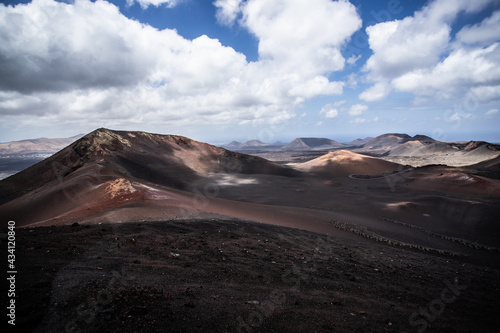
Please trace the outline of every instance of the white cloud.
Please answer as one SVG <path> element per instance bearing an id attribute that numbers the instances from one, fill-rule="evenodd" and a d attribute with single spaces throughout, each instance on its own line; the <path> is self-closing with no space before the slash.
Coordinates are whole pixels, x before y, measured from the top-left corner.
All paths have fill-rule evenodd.
<path id="1" fill-rule="evenodd" d="M 487 45 L 496 42 L 500 41 L 500 11 L 497 11 L 480 23 L 470 26 L 463 27 L 457 34 L 456 38 L 460 43 L 469 44 L 478 44 Z"/>
<path id="2" fill-rule="evenodd" d="M 298 96 L 306 98 L 309 98 L 320 95 L 338 95 L 342 94 L 343 90 L 344 82 L 330 82 L 326 77 L 322 76 L 317 76 L 306 82 L 299 82 L 295 83 L 293 87 L 289 91 L 290 96 Z"/>
<path id="3" fill-rule="evenodd" d="M 364 111 L 368 110 L 368 106 L 363 104 L 356 104 L 351 106 L 348 112 L 349 115 L 354 116 L 361 116 Z"/>
<path id="4" fill-rule="evenodd" d="M 500 112 L 499 109 L 492 109 L 488 110 L 485 114 L 486 117 L 492 117 L 496 115 Z"/>
<path id="5" fill-rule="evenodd" d="M 353 65 L 361 58 L 361 54 L 357 56 L 353 54 L 352 56 L 347 59 L 347 63 L 351 65 Z"/>
<path id="6" fill-rule="evenodd" d="M 373 54 L 368 60 L 365 66 L 367 78 L 373 85 L 360 94 L 359 98 L 366 101 L 378 101 L 387 97 L 391 91 L 411 92 L 417 96 L 416 101 L 433 100 L 452 100 L 471 94 L 475 90 L 485 95 L 489 92 L 482 88 L 491 86 L 500 80 L 500 39 L 498 24 L 500 15 L 496 12 L 479 24 L 466 27 L 457 33 L 455 41 L 451 37 L 452 24 L 461 12 L 472 13 L 482 10 L 494 0 L 469 1 L 465 0 L 434 0 L 413 15 L 404 19 L 380 23 L 366 28 Z M 495 94 L 489 93 L 490 99 Z"/>
<path id="7" fill-rule="evenodd" d="M 370 102 L 371 101 L 378 101 L 382 100 L 388 96 L 392 89 L 388 83 L 386 82 L 380 81 L 382 82 L 377 82 L 377 83 L 360 94 L 359 97 L 362 100 Z"/>
<path id="8" fill-rule="evenodd" d="M 467 94 L 467 98 L 481 102 L 485 102 L 496 101 L 500 100 L 500 85 L 484 85 L 480 86 L 471 88 Z"/>
<path id="9" fill-rule="evenodd" d="M 217 0 L 212 4 L 217 7 L 216 16 L 217 20 L 220 24 L 225 25 L 231 26 L 234 22 L 241 11 L 241 7 L 243 0 Z"/>
<path id="10" fill-rule="evenodd" d="M 175 6 L 180 2 L 183 0 L 127 0 L 127 5 L 130 6 L 135 2 L 139 3 L 142 8 L 144 9 L 150 6 L 150 5 L 153 6 L 158 7 L 162 5 L 165 5 L 166 7 L 171 8 Z"/>
<path id="11" fill-rule="evenodd" d="M 393 85 L 397 90 L 402 91 L 412 92 L 425 95 L 434 95 L 437 90 L 447 94 L 448 98 L 453 98 L 453 93 L 463 85 L 473 84 L 474 85 L 487 85 L 495 82 L 500 79 L 500 43 L 496 43 L 486 48 L 479 48 L 465 51 L 462 47 L 454 51 L 446 58 L 434 66 L 427 69 L 421 69 L 409 72 L 393 80 Z"/>
<path id="12" fill-rule="evenodd" d="M 241 24 L 259 39 L 259 61 L 248 62 L 244 55 L 212 38 L 201 36 L 193 40 L 185 39 L 174 30 L 159 30 L 126 17 L 120 13 L 117 7 L 105 1 L 94 2 L 82 0 L 69 4 L 48 0 L 35 0 L 29 4 L 12 7 L 0 6 L 0 114 L 26 123 L 34 119 L 39 123 L 84 123 L 92 126 L 114 121 L 117 127 L 121 124 L 189 125 L 198 124 L 271 124 L 295 117 L 295 107 L 316 96 L 341 94 L 345 83 L 328 79 L 333 71 L 343 68 L 345 60 L 339 49 L 362 24 L 353 4 L 345 1 L 313 0 L 314 4 L 297 0 L 271 2 L 260 0 L 248 0 L 233 11 L 226 11 L 226 18 L 241 9 Z M 159 2 L 149 1 L 142 4 L 165 4 L 173 7 L 178 1 Z M 231 1 L 216 1 L 220 8 L 229 8 Z M 23 115 L 37 116 L 29 119 Z"/>
<path id="13" fill-rule="evenodd" d="M 361 27 L 361 21 L 354 6 L 346 1 L 333 2 L 329 0 L 281 0 L 277 1 L 259 0 L 249 0 L 242 7 L 242 16 L 241 24 L 259 39 L 258 51 L 261 58 L 280 63 L 280 67 L 285 70 L 313 76 L 343 69 L 345 61 L 340 51 L 343 44 L 351 35 Z"/>
<path id="14" fill-rule="evenodd" d="M 346 86 L 353 89 L 356 89 L 358 84 L 358 74 L 356 73 L 352 73 L 348 75 L 347 80 Z"/>
<path id="15" fill-rule="evenodd" d="M 449 29 L 446 24 L 434 25 L 426 24 L 426 20 L 408 17 L 400 21 L 393 21 L 381 23 L 367 28 L 366 30 L 369 37 L 369 44 L 374 53 L 368 60 L 366 64 L 366 69 L 370 71 L 371 75 L 376 77 L 380 76 L 390 78 L 395 77 L 407 71 L 431 65 L 439 59 L 439 55 L 445 50 L 449 37 Z"/>
<path id="16" fill-rule="evenodd" d="M 325 118 L 330 118 L 332 119 L 337 117 L 339 113 L 334 104 L 326 104 L 328 105 L 324 105 L 320 111 L 320 114 L 324 114 L 325 116 Z"/>

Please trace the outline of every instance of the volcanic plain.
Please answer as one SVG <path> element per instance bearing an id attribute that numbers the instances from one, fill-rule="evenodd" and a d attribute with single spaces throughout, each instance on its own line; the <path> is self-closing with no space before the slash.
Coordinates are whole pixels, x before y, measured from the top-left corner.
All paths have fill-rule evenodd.
<path id="1" fill-rule="evenodd" d="M 43 161 L 0 182 L 0 214 L 6 231 L 8 221 L 16 221 L 17 298 L 16 329 L 25 332 L 420 332 L 495 332 L 500 323 L 500 212 L 499 147 L 485 142 L 445 143 L 426 137 L 389 134 L 351 145 L 324 139 L 300 138 L 284 147 L 232 143 L 239 153 L 179 136 L 97 129 Z"/>

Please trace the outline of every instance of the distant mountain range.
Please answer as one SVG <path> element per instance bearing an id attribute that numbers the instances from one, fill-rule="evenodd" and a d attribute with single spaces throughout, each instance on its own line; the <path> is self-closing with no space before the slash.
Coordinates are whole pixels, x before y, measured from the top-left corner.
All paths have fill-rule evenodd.
<path id="1" fill-rule="evenodd" d="M 267 149 L 276 149 L 288 151 L 311 150 L 325 150 L 341 148 L 347 146 L 331 139 L 323 138 L 312 138 L 300 137 L 302 138 L 297 138 L 287 144 L 281 142 L 269 143 L 265 143 L 259 140 L 251 140 L 244 143 L 234 141 L 222 147 L 232 150 L 244 150 Z M 351 146 L 356 144 L 346 144 Z"/>
<path id="2" fill-rule="evenodd" d="M 463 166 L 494 158 L 500 154 L 500 145 L 493 144 L 482 141 L 456 142 L 442 142 L 425 135 L 418 135 L 412 136 L 402 133 L 387 133 L 374 138 L 368 137 L 363 139 L 359 138 L 350 142 L 343 143 L 327 138 L 299 137 L 286 144 L 281 142 L 267 143 L 257 140 L 252 140 L 245 142 L 234 141 L 222 147 L 231 151 L 250 152 L 268 151 L 273 152 L 302 151 L 334 151 L 340 149 L 347 149 L 357 153 L 384 158 L 393 162 L 415 166 L 434 164 L 443 164 L 457 166 Z M 12 168 L 13 164 L 22 164 L 23 168 L 57 152 L 84 136 L 79 135 L 68 138 L 51 139 L 45 138 L 0 143 L 0 170 L 12 174 L 19 170 Z M 18 158 L 23 161 L 6 161 L 6 157 Z"/>
<path id="3" fill-rule="evenodd" d="M 256 149 L 265 147 L 266 148 L 278 148 L 283 146 L 284 144 L 280 142 L 273 143 L 273 144 L 269 143 L 265 143 L 259 140 L 249 140 L 251 141 L 244 142 L 244 143 L 236 141 L 232 141 L 232 142 L 226 145 L 223 146 L 226 148 L 232 150 L 233 150 Z"/>
<path id="4" fill-rule="evenodd" d="M 237 150 L 275 149 L 286 151 L 315 150 L 331 150 L 347 148 L 352 149 L 359 153 L 365 153 L 378 156 L 423 156 L 432 153 L 443 153 L 449 151 L 476 152 L 500 152 L 500 145 L 493 144 L 482 141 L 475 141 L 452 143 L 439 141 L 424 135 L 418 135 L 412 136 L 400 133 L 389 133 L 374 137 L 359 138 L 350 142 L 342 143 L 328 138 L 300 137 L 295 139 L 288 143 L 279 142 L 267 143 L 257 140 L 250 140 L 246 142 L 233 141 L 228 144 L 221 146 L 229 150 Z M 13 155 L 46 154 L 54 154 L 85 135 L 81 134 L 67 138 L 42 138 L 0 143 L 0 156 Z"/>
<path id="5" fill-rule="evenodd" d="M 389 133 L 374 137 L 359 138 L 350 142 L 343 143 L 327 138 L 299 137 L 286 144 L 277 143 L 270 144 L 257 140 L 252 140 L 245 143 L 241 143 L 234 141 L 224 147 L 228 149 L 248 153 L 252 150 L 256 153 L 274 153 L 298 151 L 334 151 L 340 149 L 346 149 L 361 154 L 377 157 L 382 157 L 389 161 L 405 165 L 410 165 L 414 167 L 432 164 L 440 164 L 452 166 L 466 166 L 497 157 L 500 153 L 500 145 L 490 143 L 482 141 L 456 142 L 442 142 L 425 135 L 418 135 L 412 136 L 402 133 Z"/>
<path id="6" fill-rule="evenodd" d="M 4 143 L 0 143 L 0 155 L 17 155 L 40 154 L 53 154 L 57 152 L 83 136 L 82 134 L 67 138 L 55 138 L 51 139 L 47 138 L 43 138 L 15 141 Z"/>
<path id="7" fill-rule="evenodd" d="M 392 133 L 388 133 L 377 137 L 363 145 L 351 150 L 355 152 L 384 158 L 395 162 L 417 166 L 430 164 L 427 160 L 435 164 L 444 164 L 452 166 L 463 166 L 477 163 L 477 161 L 491 159 L 497 157 L 500 153 L 500 145 L 493 144 L 482 141 L 456 142 L 442 142 L 424 135 L 416 135 L 412 137 L 406 134 Z"/>

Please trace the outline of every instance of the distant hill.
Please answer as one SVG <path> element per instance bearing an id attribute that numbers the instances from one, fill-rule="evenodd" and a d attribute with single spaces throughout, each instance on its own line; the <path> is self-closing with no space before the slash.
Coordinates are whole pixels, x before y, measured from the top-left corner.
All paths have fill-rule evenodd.
<path id="1" fill-rule="evenodd" d="M 223 146 L 224 147 L 228 149 L 240 149 L 244 144 L 240 142 L 236 141 L 233 141 L 228 144 Z"/>
<path id="2" fill-rule="evenodd" d="M 481 141 L 474 141 L 458 143 L 441 142 L 425 135 L 416 135 L 412 137 L 406 134 L 391 133 L 378 136 L 370 141 L 358 148 L 353 149 L 354 152 L 376 156 L 384 156 L 384 158 L 404 164 L 410 164 L 414 166 L 419 166 L 431 164 L 443 164 L 451 166 L 464 166 L 476 163 L 496 157 L 500 152 L 500 145 L 493 144 Z"/>
<path id="3" fill-rule="evenodd" d="M 334 152 L 329 152 L 322 156 L 307 162 L 299 164 L 296 168 L 301 171 L 312 172 L 324 177 L 344 177 L 351 174 L 366 175 L 379 175 L 387 173 L 391 173 L 403 169 L 401 165 L 391 162 L 376 158 L 354 153 L 346 150 L 338 150 Z"/>
<path id="4" fill-rule="evenodd" d="M 360 146 L 365 144 L 370 141 L 374 139 L 373 137 L 367 137 L 363 139 L 359 138 L 350 142 L 346 143 L 347 146 Z"/>
<path id="5" fill-rule="evenodd" d="M 297 138 L 281 148 L 284 150 L 326 150 L 336 148 L 341 148 L 345 146 L 345 145 L 336 141 L 330 139 L 324 138 Z"/>
<path id="6" fill-rule="evenodd" d="M 52 154 L 62 149 L 83 136 L 82 134 L 67 138 L 53 138 L 55 139 L 44 138 L 16 141 L 8 142 L 4 143 L 0 143 L 0 155 L 17 155 L 40 154 Z"/>
<path id="7" fill-rule="evenodd" d="M 224 148 L 226 148 L 230 150 L 238 150 L 251 149 L 274 146 L 272 144 L 261 142 L 263 141 L 257 140 L 249 140 L 249 141 L 242 143 L 243 142 L 233 141 L 225 146 L 224 144 Z"/>
<path id="8" fill-rule="evenodd" d="M 396 148 L 402 144 L 411 140 L 413 138 L 407 134 L 391 133 L 387 133 L 389 134 L 384 134 L 377 137 L 364 144 L 362 148 L 366 150 L 373 150 L 386 152 Z"/>

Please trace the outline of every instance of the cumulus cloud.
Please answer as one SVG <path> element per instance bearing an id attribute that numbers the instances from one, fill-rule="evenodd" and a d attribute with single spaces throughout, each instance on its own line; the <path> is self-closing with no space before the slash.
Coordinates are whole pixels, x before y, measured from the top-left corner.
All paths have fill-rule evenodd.
<path id="1" fill-rule="evenodd" d="M 500 100 L 500 85 L 486 85 L 470 88 L 466 96 L 469 99 L 475 100 L 479 102 L 485 102 L 496 101 Z"/>
<path id="2" fill-rule="evenodd" d="M 322 76 L 317 76 L 305 82 L 297 82 L 289 91 L 290 96 L 300 96 L 305 98 L 309 98 L 320 95 L 337 95 L 342 94 L 343 90 L 344 82 L 330 82 L 326 77 Z"/>
<path id="3" fill-rule="evenodd" d="M 455 90 L 462 84 L 487 85 L 496 82 L 500 77 L 500 43 L 496 43 L 486 48 L 479 48 L 467 51 L 461 48 L 455 50 L 446 58 L 432 67 L 409 72 L 393 80 L 393 85 L 397 90 L 412 92 L 423 95 L 433 95 L 438 91 L 442 92 L 443 96 L 450 98 L 454 97 Z"/>
<path id="4" fill-rule="evenodd" d="M 295 116 L 295 107 L 316 96 L 341 94 L 344 82 L 330 81 L 331 73 L 344 67 L 345 60 L 340 52 L 342 45 L 362 24 L 353 4 L 345 1 L 313 0 L 314 4 L 296 0 L 271 2 L 262 0 L 234 1 L 215 0 L 221 22 L 232 22 L 240 14 L 242 27 L 248 30 L 259 39 L 259 61 L 248 62 L 245 56 L 215 39 L 204 35 L 192 40 L 186 39 L 172 29 L 159 30 L 123 16 L 116 6 L 107 2 L 82 0 L 69 4 L 48 0 L 35 0 L 29 4 L 12 7 L 0 6 L 0 114 L 28 122 L 26 115 L 36 115 L 36 122 L 95 122 L 100 124 L 110 121 L 137 124 L 251 124 L 282 122 Z M 174 6 L 179 1 L 137 1 L 142 5 L 161 5 Z"/>
<path id="5" fill-rule="evenodd" d="M 308 75 L 316 75 L 344 69 L 345 61 L 340 51 L 344 42 L 361 27 L 361 21 L 354 6 L 346 1 L 333 2 L 329 0 L 281 0 L 277 1 L 259 0 L 249 0 L 242 6 L 242 17 L 241 24 L 259 39 L 258 49 L 260 58 L 281 63 L 283 69 Z"/>
<path id="6" fill-rule="evenodd" d="M 368 106 L 363 104 L 356 104 L 351 106 L 348 112 L 349 115 L 354 116 L 358 116 L 362 115 L 364 111 L 368 110 Z"/>
<path id="7" fill-rule="evenodd" d="M 371 87 L 362 92 L 359 96 L 360 99 L 366 101 L 370 102 L 371 101 L 378 101 L 382 100 L 387 97 L 390 93 L 392 89 L 389 83 L 385 81 L 379 81 Z"/>
<path id="8" fill-rule="evenodd" d="M 171 8 L 175 6 L 180 2 L 183 0 L 127 0 L 127 5 L 130 6 L 135 3 L 139 3 L 140 6 L 144 9 L 150 6 L 153 6 L 158 7 L 162 5 L 164 5 L 169 8 Z"/>
<path id="9" fill-rule="evenodd" d="M 235 21 L 237 17 L 241 11 L 241 7 L 243 0 L 217 0 L 212 4 L 217 7 L 216 16 L 217 20 L 220 24 L 225 25 L 232 26 Z"/>
<path id="10" fill-rule="evenodd" d="M 500 11 L 495 11 L 490 17 L 486 18 L 483 22 L 470 26 L 463 27 L 457 34 L 456 38 L 460 43 L 469 44 L 477 44 L 488 45 L 492 43 L 500 41 Z"/>
<path id="11" fill-rule="evenodd" d="M 472 94 L 475 90 L 486 99 L 498 98 L 485 87 L 490 87 L 500 80 L 500 52 L 498 26 L 500 15 L 496 12 L 479 24 L 462 28 L 453 40 L 451 35 L 452 25 L 460 13 L 476 13 L 494 0 L 471 1 L 461 0 L 435 0 L 413 15 L 400 20 L 385 22 L 371 26 L 366 29 L 373 54 L 368 60 L 364 68 L 367 73 L 367 79 L 374 84 L 359 95 L 360 99 L 367 101 L 378 101 L 384 99 L 393 91 L 413 92 L 421 101 L 425 97 L 444 99 L 453 99 Z"/>
<path id="12" fill-rule="evenodd" d="M 324 114 L 326 118 L 335 118 L 338 116 L 339 112 L 336 107 L 335 104 L 326 104 L 328 105 L 324 105 L 320 111 L 320 114 Z"/>

